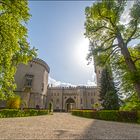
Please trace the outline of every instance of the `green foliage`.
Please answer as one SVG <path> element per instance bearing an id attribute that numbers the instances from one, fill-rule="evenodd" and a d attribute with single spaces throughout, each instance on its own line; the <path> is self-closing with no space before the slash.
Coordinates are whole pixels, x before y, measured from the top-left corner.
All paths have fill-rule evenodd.
<path id="1" fill-rule="evenodd" d="M 98 103 L 94 103 L 93 105 L 93 109 L 94 109 L 98 110 L 102 107 L 100 103 L 96 102 Z"/>
<path id="2" fill-rule="evenodd" d="M 38 110 L 38 115 L 44 115 L 49 114 L 49 111 L 47 110 Z"/>
<path id="3" fill-rule="evenodd" d="M 119 79 L 120 83 L 121 91 L 122 92 L 126 94 L 124 95 L 129 97 L 129 96 L 134 94 L 135 92 L 136 94 L 133 83 L 135 83 L 139 81 L 140 73 L 140 52 L 139 47 L 140 49 L 140 44 L 139 44 L 134 47 L 129 47 L 129 51 L 134 62 L 135 62 L 137 70 L 138 70 L 137 72 L 133 73 L 128 70 L 128 68 L 124 62 L 125 61 L 123 57 L 120 55 L 119 54 L 114 56 L 114 57 L 111 63 L 112 67 L 115 72 L 115 78 L 116 76 L 118 81 Z"/>
<path id="4" fill-rule="evenodd" d="M 21 100 L 19 96 L 15 96 L 13 97 L 9 97 L 7 101 L 6 107 L 8 108 L 15 109 L 19 109 L 21 104 Z"/>
<path id="5" fill-rule="evenodd" d="M 101 80 L 100 93 L 100 99 L 102 107 L 106 110 L 118 110 L 119 108 L 119 99 L 117 93 L 117 91 L 114 84 L 113 79 L 111 75 L 111 72 L 107 66 L 103 69 L 101 76 Z"/>
<path id="6" fill-rule="evenodd" d="M 72 113 L 72 115 L 80 116 L 83 117 L 97 119 L 111 121 L 126 122 L 130 122 L 139 123 L 140 121 L 140 112 L 138 111 L 132 111 L 134 112 L 126 111 L 110 110 L 92 111 L 94 110 L 73 110 Z"/>
<path id="7" fill-rule="evenodd" d="M 38 110 L 30 109 L 25 109 L 24 112 L 27 116 L 37 116 L 38 114 Z"/>
<path id="8" fill-rule="evenodd" d="M 88 110 L 72 110 L 72 115 L 74 115 L 88 118 L 93 118 L 93 114 L 92 113 L 96 111 Z"/>
<path id="9" fill-rule="evenodd" d="M 129 97 L 130 98 L 125 99 L 124 104 L 121 108 L 120 106 L 120 110 L 125 111 L 133 111 L 140 110 L 140 101 L 137 96 L 136 94 L 133 95 Z"/>
<path id="10" fill-rule="evenodd" d="M 51 103 L 49 103 L 49 112 L 53 112 L 53 104 Z"/>
<path id="11" fill-rule="evenodd" d="M 48 114 L 48 110 L 42 110 L 28 109 L 24 110 L 12 109 L 4 109 L 0 110 L 0 118 L 16 117 L 23 117 L 34 116 L 43 115 L 47 115 Z"/>
<path id="12" fill-rule="evenodd" d="M 19 63 L 26 63 L 34 57 L 36 56 L 36 52 L 35 48 L 31 49 L 29 44 L 27 41 L 27 31 L 26 24 L 30 17 L 28 5 L 28 1 L 26 0 L 1 0 L 0 3 L 0 99 L 6 99 L 13 95 L 13 91 L 16 87 L 14 79 L 15 71 L 16 73 L 16 68 Z"/>
<path id="13" fill-rule="evenodd" d="M 85 36 L 88 37 L 91 43 L 90 50 L 89 54 L 87 58 L 91 60 L 90 58 L 93 57 L 97 66 L 98 65 L 104 66 L 105 64 L 109 64 L 112 62 L 114 66 L 113 66 L 116 71 L 118 67 L 118 63 L 121 68 L 124 68 L 122 73 L 119 73 L 121 78 L 128 79 L 131 81 L 131 86 L 139 96 L 140 99 L 140 67 L 138 67 L 138 62 L 140 59 L 139 55 L 138 55 L 140 51 L 135 52 L 135 56 L 134 53 L 133 56 L 130 50 L 129 51 L 128 45 L 132 40 L 139 39 L 140 37 L 140 3 L 139 1 L 135 1 L 132 8 L 130 10 L 130 20 L 128 24 L 125 24 L 121 22 L 121 17 L 124 11 L 126 4 L 126 0 L 121 1 L 111 0 L 112 1 L 105 0 L 101 0 L 103 1 L 98 1 L 94 3 L 91 7 L 87 7 L 85 10 L 86 18 L 85 27 L 86 31 Z M 118 58 L 120 58 L 120 62 L 114 63 Z M 127 84 L 125 80 L 126 86 Z"/>
<path id="14" fill-rule="evenodd" d="M 105 110 L 98 112 L 98 115 L 99 119 L 108 120 L 113 121 L 117 121 L 118 115 L 118 111 L 112 110 Z"/>

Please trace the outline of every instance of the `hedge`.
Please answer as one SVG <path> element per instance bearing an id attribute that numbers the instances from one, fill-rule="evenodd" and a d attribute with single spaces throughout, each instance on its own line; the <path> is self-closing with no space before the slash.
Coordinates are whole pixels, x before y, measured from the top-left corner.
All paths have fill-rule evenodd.
<path id="1" fill-rule="evenodd" d="M 32 116 L 45 115 L 49 113 L 48 110 L 42 110 L 28 109 L 23 110 L 15 109 L 3 109 L 1 110 L 0 111 L 0 118 L 16 117 L 23 117 Z"/>
<path id="2" fill-rule="evenodd" d="M 140 123 L 140 111 L 126 111 L 110 110 L 103 110 L 99 111 L 89 110 L 73 110 L 72 113 L 72 115 L 80 116 L 82 117 L 91 118 L 103 120 L 113 121 L 124 122 L 129 122 Z"/>

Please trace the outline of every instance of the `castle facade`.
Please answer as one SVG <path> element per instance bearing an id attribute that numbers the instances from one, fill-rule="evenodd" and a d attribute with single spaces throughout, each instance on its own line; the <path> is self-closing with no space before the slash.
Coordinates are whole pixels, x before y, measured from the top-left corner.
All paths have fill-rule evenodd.
<path id="1" fill-rule="evenodd" d="M 48 85 L 48 78 L 50 70 L 50 69 L 46 62 L 42 60 L 37 58 L 38 59 L 34 59 L 31 61 L 26 65 L 24 64 L 20 64 L 17 69 L 17 71 L 15 75 L 15 80 L 17 87 L 15 92 L 20 96 L 22 100 L 25 104 L 23 107 L 31 108 L 35 108 L 39 107 L 40 108 L 44 108 L 48 109 L 50 105 L 52 106 L 54 111 L 69 111 L 72 109 L 92 109 L 94 103 L 98 103 L 99 101 L 99 97 L 98 86 L 99 84 L 96 86 L 90 87 L 86 86 L 68 87 L 53 87 Z M 99 83 L 100 73 L 100 69 L 97 67 L 95 67 L 95 71 L 97 75 L 97 82 L 98 84 Z"/>

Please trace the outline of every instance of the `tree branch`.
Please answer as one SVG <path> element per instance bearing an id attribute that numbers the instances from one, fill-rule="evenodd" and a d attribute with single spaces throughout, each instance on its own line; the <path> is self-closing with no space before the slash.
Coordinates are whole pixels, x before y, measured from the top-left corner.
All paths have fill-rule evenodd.
<path id="1" fill-rule="evenodd" d="M 133 62 L 135 63 L 140 60 L 140 58 L 136 58 Z"/>
<path id="2" fill-rule="evenodd" d="M 101 45 L 101 47 L 103 47 L 105 43 L 112 39 L 115 39 L 116 36 L 113 36 L 104 41 Z M 113 44 L 113 40 L 112 43 L 110 46 Z"/>
<path id="3" fill-rule="evenodd" d="M 102 27 L 98 27 L 98 29 L 92 31 L 96 32 L 102 29 L 103 28 L 113 31 L 111 28 L 104 26 L 100 26 Z"/>
<path id="4" fill-rule="evenodd" d="M 112 26 L 112 27 L 116 27 L 115 26 L 112 21 L 111 18 L 104 16 L 101 14 L 99 7 L 98 6 L 98 10 L 99 16 L 100 16 L 105 19 L 109 20 Z M 114 31 L 113 28 L 112 31 Z"/>
<path id="5" fill-rule="evenodd" d="M 115 45 L 111 45 L 107 48 L 103 50 L 105 51 L 112 48 L 116 47 L 116 48 L 114 49 L 119 48 L 115 46 L 118 46 L 118 44 L 113 44 Z"/>
<path id="6" fill-rule="evenodd" d="M 112 54 L 113 55 L 118 51 L 120 50 L 120 48 L 118 49 L 118 47 L 116 48 L 110 52 L 110 53 L 106 58 L 104 62 L 104 66 L 105 65 L 107 61 L 111 56 L 112 58 Z M 117 50 L 116 51 L 116 49 L 117 49 Z"/>
<path id="7" fill-rule="evenodd" d="M 126 42 L 127 45 L 129 43 L 136 32 L 137 30 L 137 23 L 138 25 L 137 20 L 135 20 L 135 27 L 132 33 L 131 32 L 130 38 L 129 36 Z"/>
<path id="8" fill-rule="evenodd" d="M 140 34 L 132 38 L 131 37 L 131 41 L 132 39 L 136 39 L 136 38 L 140 37 Z"/>

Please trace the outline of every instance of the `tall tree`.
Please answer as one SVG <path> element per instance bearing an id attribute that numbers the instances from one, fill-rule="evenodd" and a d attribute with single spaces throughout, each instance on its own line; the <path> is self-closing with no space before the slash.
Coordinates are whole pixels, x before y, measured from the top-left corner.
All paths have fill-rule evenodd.
<path id="1" fill-rule="evenodd" d="M 107 66 L 103 69 L 101 76 L 101 81 L 100 85 L 101 83 L 100 90 L 100 99 L 102 107 L 107 110 L 118 110 L 119 108 L 119 99 L 118 97 L 116 88 L 114 83 L 113 80 L 111 72 Z"/>
<path id="2" fill-rule="evenodd" d="M 36 56 L 36 52 L 35 47 L 31 49 L 28 42 L 27 41 L 27 30 L 26 26 L 25 26 L 30 17 L 29 11 L 28 4 L 27 0 L 0 0 L 0 99 L 5 99 L 12 95 L 14 96 L 13 91 L 16 87 L 14 80 L 14 75 L 16 71 L 16 68 L 19 63 L 26 63 L 34 57 Z"/>
<path id="3" fill-rule="evenodd" d="M 112 68 L 113 69 L 115 74 L 116 80 L 120 81 L 120 85 L 122 93 L 125 93 L 125 96 L 128 97 L 131 95 L 136 94 L 136 92 L 133 85 L 133 81 L 136 81 L 138 76 L 137 75 L 133 76 L 130 72 L 127 66 L 124 62 L 125 62 L 124 58 L 119 54 L 115 54 L 114 57 L 113 57 L 111 62 Z M 128 47 L 129 51 L 133 61 L 134 61 L 137 69 L 138 69 L 138 70 L 140 74 L 140 44 L 139 44 L 134 47 Z"/>
<path id="4" fill-rule="evenodd" d="M 132 40 L 140 38 L 140 1 L 136 0 L 131 9 L 129 14 L 130 16 L 129 24 L 125 25 L 120 22 L 124 9 L 126 5 L 126 0 L 102 0 L 102 1 L 94 3 L 92 7 L 87 7 L 85 11 L 86 15 L 86 20 L 85 25 L 86 31 L 85 35 L 89 38 L 91 42 L 94 42 L 94 45 L 91 47 L 94 52 L 95 59 L 98 59 L 102 57 L 104 61 L 103 63 L 111 59 L 110 58 L 115 54 L 119 52 L 123 56 L 124 60 L 124 62 L 132 76 L 133 81 L 133 85 L 140 99 L 140 74 L 139 70 L 136 66 L 135 61 L 134 62 L 128 48 L 128 45 Z"/>

